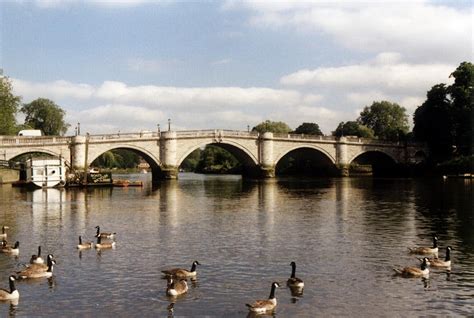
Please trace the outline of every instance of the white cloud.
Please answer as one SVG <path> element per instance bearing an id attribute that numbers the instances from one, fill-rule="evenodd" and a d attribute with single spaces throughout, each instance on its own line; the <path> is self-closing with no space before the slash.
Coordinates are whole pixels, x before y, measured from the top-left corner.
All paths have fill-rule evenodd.
<path id="1" fill-rule="evenodd" d="M 23 102 L 28 102 L 37 98 L 44 97 L 54 99 L 72 98 L 82 100 L 89 99 L 94 92 L 94 88 L 90 85 L 86 84 L 77 84 L 62 80 L 45 83 L 38 83 L 26 81 L 18 79 L 12 79 L 13 89 L 14 87 L 14 93 L 23 97 Z"/>
<path id="2" fill-rule="evenodd" d="M 459 63 L 472 58 L 472 29 L 473 11 L 469 9 L 459 9 L 422 1 L 308 1 L 247 1 L 227 2 L 223 7 L 229 9 L 244 8 L 250 10 L 253 14 L 249 21 L 253 26 L 276 29 L 290 27 L 302 32 L 321 33 L 330 36 L 332 40 L 341 46 L 363 52 L 377 53 L 387 51 L 400 52 L 411 61 L 446 61 Z"/>

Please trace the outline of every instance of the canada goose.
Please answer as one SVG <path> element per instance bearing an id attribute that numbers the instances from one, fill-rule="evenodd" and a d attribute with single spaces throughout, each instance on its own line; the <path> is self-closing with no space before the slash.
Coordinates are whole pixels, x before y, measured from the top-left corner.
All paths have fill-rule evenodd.
<path id="1" fill-rule="evenodd" d="M 430 267 L 436 267 L 447 268 L 451 267 L 451 263 L 450 252 L 452 249 L 449 245 L 447 248 L 446 246 L 446 252 L 445 259 L 443 260 L 436 258 L 432 258 L 428 259 L 428 264 L 429 262 Z M 423 261 L 421 258 L 420 261 Z"/>
<path id="2" fill-rule="evenodd" d="M 97 229 L 96 235 L 97 239 L 98 237 L 102 238 L 106 238 L 110 239 L 115 238 L 116 233 L 106 232 L 100 232 L 100 227 L 98 226 L 94 227 Z"/>
<path id="3" fill-rule="evenodd" d="M 277 301 L 275 296 L 275 292 L 276 288 L 281 286 L 276 282 L 273 282 L 271 286 L 271 291 L 268 299 L 266 300 L 257 300 L 251 304 L 246 304 L 250 311 L 257 313 L 263 313 L 273 311 L 277 304 Z"/>
<path id="4" fill-rule="evenodd" d="M 293 260 L 290 264 L 292 267 L 292 272 L 290 277 L 287 281 L 287 285 L 290 287 L 295 287 L 302 288 L 304 287 L 304 283 L 302 279 L 295 277 L 296 265 L 296 264 Z"/>
<path id="5" fill-rule="evenodd" d="M 17 278 L 25 279 L 32 278 L 30 279 L 37 278 L 48 278 L 52 276 L 53 272 L 53 268 L 56 263 L 55 259 L 50 258 L 48 254 L 47 263 L 47 268 L 45 272 L 43 265 L 45 264 L 33 264 L 22 271 L 18 272 Z"/>
<path id="6" fill-rule="evenodd" d="M 15 286 L 15 278 L 12 274 L 9 278 L 9 283 L 10 291 L 9 291 L 5 289 L 0 289 L 0 300 L 14 300 L 19 298 L 19 293 Z"/>
<path id="7" fill-rule="evenodd" d="M 187 292 L 188 291 L 188 287 L 187 283 L 185 279 L 176 279 L 168 278 L 167 288 L 166 292 L 168 296 L 176 296 L 181 295 Z"/>
<path id="8" fill-rule="evenodd" d="M 10 228 L 7 226 L 2 226 L 2 233 L 0 233 L 0 239 L 4 239 L 4 241 L 7 237 L 7 235 L 6 230 Z"/>
<path id="9" fill-rule="evenodd" d="M 48 254 L 47 256 L 47 260 L 46 264 L 41 264 L 35 263 L 27 265 L 27 269 L 29 268 L 35 270 L 35 271 L 39 271 L 41 270 L 45 272 L 47 271 L 48 267 L 48 263 L 52 260 L 54 260 L 54 258 L 53 254 Z"/>
<path id="10" fill-rule="evenodd" d="M 32 255 L 30 260 L 30 264 L 44 264 L 44 261 L 42 257 L 41 256 L 41 246 L 38 246 L 38 254 L 36 255 Z"/>
<path id="11" fill-rule="evenodd" d="M 201 265 L 197 260 L 192 263 L 192 266 L 190 270 L 190 271 L 180 268 L 175 268 L 161 271 L 166 277 L 185 278 L 192 278 L 196 277 L 197 274 L 196 269 L 197 265 Z"/>
<path id="12" fill-rule="evenodd" d="M 19 253 L 19 247 L 20 243 L 17 241 L 16 241 L 14 246 L 12 247 L 8 245 L 3 246 L 0 248 L 0 252 L 9 254 L 14 255 L 18 255 Z"/>
<path id="13" fill-rule="evenodd" d="M 404 277 L 425 277 L 429 275 L 428 262 L 428 258 L 425 257 L 419 268 L 415 267 L 406 267 L 402 269 L 393 268 L 393 269 L 397 275 L 400 275 Z"/>
<path id="14" fill-rule="evenodd" d="M 116 243 L 115 241 L 111 242 L 102 243 L 101 241 L 102 239 L 99 235 L 97 238 L 97 243 L 95 244 L 95 248 L 98 249 L 108 249 L 115 248 Z"/>
<path id="15" fill-rule="evenodd" d="M 433 247 L 422 247 L 408 248 L 410 253 L 413 254 L 428 255 L 433 254 L 437 254 L 438 252 L 438 237 L 435 235 L 433 235 Z"/>
<path id="16" fill-rule="evenodd" d="M 77 249 L 81 249 L 79 250 L 85 249 L 89 249 L 93 247 L 93 243 L 89 241 L 88 242 L 84 242 L 83 243 L 82 238 L 83 237 L 79 236 L 79 244 L 77 245 Z"/>

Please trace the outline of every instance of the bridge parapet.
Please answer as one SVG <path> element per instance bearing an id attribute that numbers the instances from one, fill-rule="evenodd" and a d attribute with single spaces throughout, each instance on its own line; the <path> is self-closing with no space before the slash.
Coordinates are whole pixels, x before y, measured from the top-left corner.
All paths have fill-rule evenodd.
<path id="1" fill-rule="evenodd" d="M 67 143 L 71 141 L 71 137 L 53 136 L 32 137 L 18 136 L 0 136 L 0 145 L 39 145 L 58 144 L 58 143 L 62 144 Z"/>

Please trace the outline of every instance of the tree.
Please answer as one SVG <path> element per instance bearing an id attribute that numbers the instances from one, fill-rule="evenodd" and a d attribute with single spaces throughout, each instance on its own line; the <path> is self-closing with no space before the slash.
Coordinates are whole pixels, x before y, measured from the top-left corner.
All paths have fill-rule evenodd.
<path id="1" fill-rule="evenodd" d="M 252 128 L 252 131 L 262 133 L 268 132 L 277 133 L 288 134 L 291 130 L 291 129 L 286 123 L 282 122 L 278 122 L 267 120 L 263 122 Z"/>
<path id="2" fill-rule="evenodd" d="M 64 121 L 65 111 L 63 110 L 51 100 L 43 98 L 39 98 L 28 104 L 24 104 L 20 111 L 26 114 L 25 123 L 33 128 L 42 130 L 45 135 L 64 135 L 70 125 Z"/>
<path id="3" fill-rule="evenodd" d="M 336 129 L 332 134 L 337 137 L 346 136 L 356 136 L 362 138 L 374 138 L 374 134 L 373 130 L 363 125 L 362 125 L 355 121 L 350 121 L 346 122 L 341 122 Z"/>
<path id="4" fill-rule="evenodd" d="M 16 115 L 20 106 L 21 98 L 18 96 L 13 95 L 12 91 L 13 91 L 12 85 L 10 81 L 7 77 L 0 76 L 0 135 L 12 135 L 16 134 L 17 130 Z"/>
<path id="5" fill-rule="evenodd" d="M 409 131 L 408 118 L 406 114 L 406 109 L 397 104 L 386 101 L 379 102 L 373 102 L 370 107 L 366 106 L 360 114 L 360 116 L 357 121 L 362 124 L 373 130 L 376 137 L 387 140 L 399 140 L 400 137 L 404 137 Z"/>
<path id="6" fill-rule="evenodd" d="M 427 142 L 432 155 L 436 161 L 441 161 L 449 159 L 454 156 L 467 156 L 472 155 L 473 151 L 472 134 L 472 128 L 474 112 L 474 66 L 472 63 L 464 62 L 450 75 L 455 79 L 453 85 L 438 84 L 432 87 L 427 94 L 427 100 L 420 106 L 416 110 L 414 116 L 414 126 L 413 130 L 416 140 Z"/>
<path id="7" fill-rule="evenodd" d="M 431 155 L 436 161 L 441 161 L 449 158 L 452 152 L 452 148 L 454 140 L 453 121 L 454 119 L 451 104 L 447 94 L 448 90 L 445 84 L 439 84 L 432 87 L 427 94 L 427 100 L 415 110 L 414 117 L 414 126 L 413 131 L 415 139 L 426 142 L 430 149 Z"/>
<path id="8" fill-rule="evenodd" d="M 297 127 L 293 133 L 298 134 L 318 135 L 322 136 L 323 134 L 320 129 L 318 124 L 314 123 L 302 123 L 301 125 Z"/>

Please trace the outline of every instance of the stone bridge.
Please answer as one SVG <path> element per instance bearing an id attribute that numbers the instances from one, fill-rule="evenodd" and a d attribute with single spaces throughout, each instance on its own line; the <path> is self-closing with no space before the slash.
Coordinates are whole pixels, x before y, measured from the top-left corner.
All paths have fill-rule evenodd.
<path id="1" fill-rule="evenodd" d="M 339 171 L 340 175 L 347 175 L 349 165 L 361 159 L 386 160 L 395 164 L 412 164 L 418 162 L 428 155 L 424 145 L 417 144 L 388 142 L 374 139 L 363 139 L 355 137 L 341 137 L 288 134 L 258 133 L 243 131 L 221 130 L 198 130 L 196 131 L 172 131 L 95 135 L 82 135 L 66 137 L 52 136 L 31 137 L 15 136 L 0 136 L 0 160 L 10 160 L 28 153 L 44 153 L 64 158 L 72 170 L 87 170 L 93 161 L 105 152 L 115 149 L 127 149 L 137 153 L 148 162 L 153 173 L 153 179 L 172 179 L 177 178 L 179 167 L 188 155 L 195 150 L 210 144 L 223 148 L 233 154 L 243 165 L 243 175 L 262 177 L 274 177 L 276 167 L 283 157 L 292 152 L 300 150 L 308 151 L 320 160 L 323 166 Z"/>

